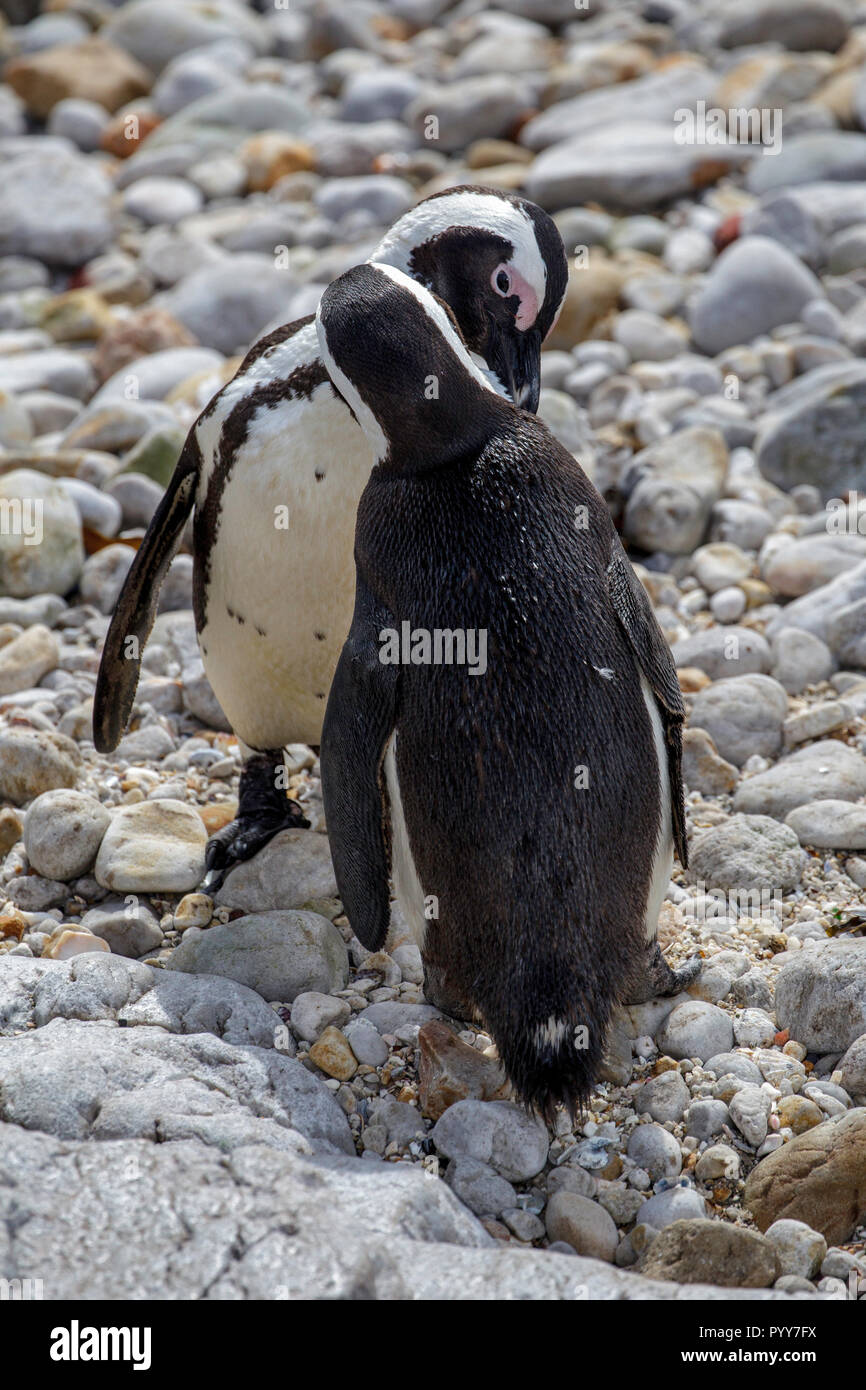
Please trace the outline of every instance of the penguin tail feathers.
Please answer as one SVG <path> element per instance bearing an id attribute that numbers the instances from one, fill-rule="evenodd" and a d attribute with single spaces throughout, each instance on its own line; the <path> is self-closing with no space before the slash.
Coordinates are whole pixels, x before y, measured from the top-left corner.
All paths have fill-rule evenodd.
<path id="1" fill-rule="evenodd" d="M 512 995 L 501 1013 L 495 1006 L 481 1007 L 485 1022 L 497 1045 L 501 1061 L 508 1077 L 523 1104 L 551 1124 L 560 1105 L 566 1108 L 573 1120 L 586 1106 L 603 1060 L 613 998 L 608 999 L 587 989 L 583 998 L 572 998 L 560 1012 L 550 1011 L 541 1016 L 537 1007 L 521 1009 Z"/>

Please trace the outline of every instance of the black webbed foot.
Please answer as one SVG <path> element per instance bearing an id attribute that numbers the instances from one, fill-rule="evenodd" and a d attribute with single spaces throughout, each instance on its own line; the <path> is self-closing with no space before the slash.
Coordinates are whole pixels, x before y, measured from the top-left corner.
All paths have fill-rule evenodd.
<path id="1" fill-rule="evenodd" d="M 664 958 L 657 940 L 653 940 L 647 947 L 647 954 L 642 977 L 631 990 L 626 1004 L 640 1004 L 654 998 L 671 996 L 687 989 L 699 976 L 703 962 L 699 956 L 692 957 L 677 969 L 673 969 Z"/>
<path id="2" fill-rule="evenodd" d="M 209 839 L 205 857 L 205 873 L 200 890 L 209 894 L 218 890 L 228 873 L 235 865 L 251 858 L 282 830 L 290 828 L 309 828 L 310 823 L 304 816 L 300 803 L 287 798 L 280 784 L 283 765 L 282 753 L 277 751 L 251 757 L 243 767 L 240 778 L 238 814 L 234 820 Z"/>

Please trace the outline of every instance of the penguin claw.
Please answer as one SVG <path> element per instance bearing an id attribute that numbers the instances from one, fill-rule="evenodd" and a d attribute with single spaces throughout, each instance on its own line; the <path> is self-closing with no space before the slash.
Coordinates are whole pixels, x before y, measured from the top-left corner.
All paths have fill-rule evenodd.
<path id="1" fill-rule="evenodd" d="M 656 940 L 648 948 L 642 977 L 637 983 L 625 1003 L 629 1005 L 644 1003 L 654 998 L 663 998 L 675 995 L 689 988 L 699 976 L 703 963 L 701 956 L 694 956 L 676 969 L 672 969 L 664 957 Z"/>
<path id="2" fill-rule="evenodd" d="M 282 830 L 292 828 L 310 828 L 310 822 L 304 816 L 297 802 L 287 800 L 285 814 L 254 819 L 242 816 L 226 826 L 209 840 L 205 855 L 205 873 L 201 883 L 201 891 L 210 895 L 219 890 L 229 872 L 238 864 L 251 858 Z"/>

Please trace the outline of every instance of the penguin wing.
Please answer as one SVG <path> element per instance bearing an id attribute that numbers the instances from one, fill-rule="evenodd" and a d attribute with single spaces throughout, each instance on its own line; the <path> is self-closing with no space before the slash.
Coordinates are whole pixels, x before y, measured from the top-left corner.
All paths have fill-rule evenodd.
<path id="1" fill-rule="evenodd" d="M 189 434 L 172 478 L 153 516 L 127 575 L 117 601 L 104 644 L 94 695 L 93 732 L 95 748 L 102 753 L 111 752 L 118 744 L 129 720 L 140 675 L 141 654 L 154 622 L 160 588 L 194 503 L 200 460 L 199 446 L 193 434 Z"/>
<path id="2" fill-rule="evenodd" d="M 619 621 L 629 641 L 640 668 L 653 691 L 663 724 L 667 749 L 674 838 L 678 857 L 684 869 L 688 864 L 688 857 L 682 777 L 682 729 L 685 717 L 685 708 L 671 652 L 657 621 L 647 595 L 616 536 L 607 570 L 608 589 Z"/>
<path id="3" fill-rule="evenodd" d="M 359 575 L 353 624 L 339 660 L 329 696 L 323 727 L 320 760 L 325 817 L 339 894 L 354 933 L 371 952 L 383 947 L 390 923 L 390 817 L 383 770 L 384 755 L 396 722 L 397 667 L 381 662 L 378 638 L 381 629 L 397 627 L 393 617 L 375 599 Z"/>

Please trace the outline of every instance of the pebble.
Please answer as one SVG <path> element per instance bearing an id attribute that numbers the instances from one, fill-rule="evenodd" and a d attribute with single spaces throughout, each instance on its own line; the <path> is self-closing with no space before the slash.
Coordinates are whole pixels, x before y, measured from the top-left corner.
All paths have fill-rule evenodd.
<path id="1" fill-rule="evenodd" d="M 102 840 L 111 819 L 109 811 L 92 796 L 81 792 L 63 789 L 44 792 L 30 804 L 24 821 L 23 834 L 25 850 L 31 865 L 36 872 L 49 879 L 68 881 L 83 875 L 92 867 Z"/>
<path id="2" fill-rule="evenodd" d="M 781 967 L 776 982 L 775 1005 L 779 1025 L 810 1050 L 822 1053 L 845 1052 L 866 1030 L 866 943 L 855 938 L 818 943 L 814 949 L 798 955 Z"/>
<path id="3" fill-rule="evenodd" d="M 345 988 L 348 978 L 348 956 L 340 933 L 328 919 L 312 911 L 273 911 L 253 914 L 213 926 L 204 932 L 187 931 L 168 962 L 168 968 L 194 974 L 215 974 L 254 989 L 266 999 L 292 1002 L 298 995 L 310 992 L 331 993 Z M 164 802 L 142 803 L 149 808 L 163 808 L 174 804 Z M 129 810 L 141 811 L 141 806 Z"/>
<path id="4" fill-rule="evenodd" d="M 525 1181 L 540 1172 L 547 1158 L 549 1143 L 544 1126 L 517 1106 L 505 1101 L 485 1102 L 466 1098 L 450 1106 L 438 1121 L 431 1132 L 431 1137 L 438 1151 L 448 1159 L 470 1157 L 491 1165 L 499 1175 L 511 1182 Z"/>
<path id="5" fill-rule="evenodd" d="M 13 522 L 0 529 L 0 588 L 5 596 L 22 599 L 47 594 L 65 595 L 73 588 L 82 571 L 84 554 L 79 513 L 74 503 L 55 481 L 29 468 L 13 469 L 0 478 L 0 502 Z"/>
<path id="6" fill-rule="evenodd" d="M 768 1239 L 757 1232 L 710 1220 L 686 1218 L 667 1226 L 652 1243 L 641 1263 L 642 1273 L 647 1276 L 683 1284 L 710 1284 L 730 1288 L 766 1288 L 772 1286 L 779 1273 L 779 1261 L 774 1247 Z"/>
<path id="7" fill-rule="evenodd" d="M 618 1240 L 616 1224 L 610 1214 L 596 1202 L 572 1192 L 561 1191 L 554 1194 L 548 1202 L 545 1217 L 547 1234 L 552 1241 L 563 1241 L 579 1254 L 592 1258 L 613 1262 Z"/>
<path id="8" fill-rule="evenodd" d="M 81 754 L 75 742 L 64 735 L 50 730 L 31 730 L 23 728 L 9 728 L 0 733 L 0 797 L 20 807 L 44 792 L 64 787 L 72 787 L 77 781 L 82 762 Z"/>
<path id="9" fill-rule="evenodd" d="M 342 1027 L 351 1017 L 351 1008 L 344 1000 L 316 991 L 303 991 L 295 996 L 291 1009 L 291 1026 L 297 1037 L 312 1043 L 330 1026 Z"/>
<path id="10" fill-rule="evenodd" d="M 204 875 L 204 854 L 207 838 L 203 823 L 193 808 L 181 802 L 168 799 L 121 807 L 115 814 L 101 842 L 94 871 L 97 882 L 104 888 L 125 893 L 171 892 L 184 893 L 193 890 Z"/>
<path id="11" fill-rule="evenodd" d="M 672 1134 L 657 1123 L 636 1126 L 630 1137 L 627 1150 L 629 1158 L 648 1172 L 653 1182 L 663 1179 L 677 1178 L 682 1168 L 682 1157 L 679 1144 Z"/>
<path id="12" fill-rule="evenodd" d="M 788 701 L 785 689 L 772 677 L 760 673 L 715 680 L 713 684 L 695 696 L 690 717 L 690 725 L 703 729 L 709 734 L 720 756 L 740 768 L 751 756 L 772 757 L 782 751 L 783 729 L 788 712 Z"/>
<path id="13" fill-rule="evenodd" d="M 106 944 L 113 954 L 134 959 L 147 955 L 162 946 L 163 935 L 158 918 L 148 905 L 138 900 L 131 894 L 123 898 L 108 898 L 88 910 L 81 919 L 81 925 Z"/>
<path id="14" fill-rule="evenodd" d="M 730 1017 L 715 1005 L 696 1000 L 677 1005 L 667 1017 L 656 1035 L 656 1041 L 661 1051 L 676 1059 L 689 1058 L 699 1058 L 703 1060 L 717 1052 L 729 1049 L 733 1040 L 733 1031 Z"/>
<path id="15" fill-rule="evenodd" d="M 690 324 L 694 341 L 703 352 L 713 355 L 738 344 L 748 343 L 781 324 L 795 322 L 805 304 L 821 295 L 820 281 L 783 246 L 767 237 L 746 236 L 740 238 L 719 256 L 690 308 Z"/>
<path id="16" fill-rule="evenodd" d="M 786 756 L 770 769 L 741 782 L 734 797 L 734 810 L 751 816 L 766 817 L 782 820 L 792 811 L 817 799 L 854 801 L 866 794 L 866 759 L 853 748 L 836 740 L 822 740 Z"/>
<path id="17" fill-rule="evenodd" d="M 662 1230 L 676 1222 L 706 1217 L 706 1201 L 693 1188 L 685 1186 L 676 1186 L 657 1193 L 643 1203 L 637 1214 L 637 1222 Z"/>

